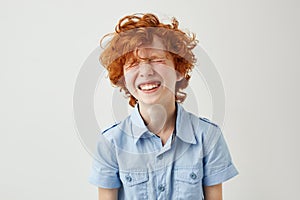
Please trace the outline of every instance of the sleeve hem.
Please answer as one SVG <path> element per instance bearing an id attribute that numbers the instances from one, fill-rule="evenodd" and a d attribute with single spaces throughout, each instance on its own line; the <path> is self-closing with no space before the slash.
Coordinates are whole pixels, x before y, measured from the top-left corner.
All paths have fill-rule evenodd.
<path id="1" fill-rule="evenodd" d="M 238 171 L 237 170 L 232 163 L 230 166 L 220 172 L 216 174 L 211 175 L 206 177 L 204 177 L 203 181 L 203 185 L 206 186 L 210 186 L 214 185 L 219 184 L 228 180 L 232 178 L 237 175 L 238 175 Z"/>
<path id="2" fill-rule="evenodd" d="M 102 181 L 93 177 L 89 177 L 88 181 L 89 183 L 98 187 L 110 189 L 116 188 L 120 188 L 121 186 L 120 182 L 118 181 L 109 181 L 110 178 L 105 179 L 105 178 L 101 177 Z"/>

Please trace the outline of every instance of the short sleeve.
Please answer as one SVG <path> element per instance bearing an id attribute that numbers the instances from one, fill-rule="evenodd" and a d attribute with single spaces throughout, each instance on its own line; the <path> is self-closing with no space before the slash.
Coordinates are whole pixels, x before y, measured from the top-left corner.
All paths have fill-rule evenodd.
<path id="1" fill-rule="evenodd" d="M 228 180 L 232 178 L 238 174 L 238 172 L 234 165 L 232 161 L 231 156 L 223 135 L 219 127 L 215 125 L 211 125 L 208 132 L 209 137 L 204 138 L 205 148 L 204 150 L 205 154 L 203 160 L 204 171 L 203 184 L 205 186 L 209 186 L 219 184 Z"/>
<path id="2" fill-rule="evenodd" d="M 115 153 L 115 148 L 112 142 L 108 141 L 101 133 L 98 138 L 96 151 L 93 156 L 93 160 L 91 172 L 89 178 L 89 182 L 94 185 L 98 187 L 105 188 L 118 188 L 121 186 L 121 182 L 119 176 L 119 172 L 118 165 Z"/>

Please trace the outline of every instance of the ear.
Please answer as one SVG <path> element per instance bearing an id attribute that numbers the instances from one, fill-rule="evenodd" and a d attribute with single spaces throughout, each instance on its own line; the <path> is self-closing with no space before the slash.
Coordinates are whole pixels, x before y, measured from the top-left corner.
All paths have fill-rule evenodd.
<path id="1" fill-rule="evenodd" d="M 176 74 L 177 78 L 176 77 L 177 82 L 182 80 L 184 78 L 182 74 L 177 71 L 176 70 Z"/>
<path id="2" fill-rule="evenodd" d="M 125 85 L 126 86 L 125 78 L 124 75 L 123 76 L 119 78 L 119 79 L 115 85 L 120 86 Z"/>

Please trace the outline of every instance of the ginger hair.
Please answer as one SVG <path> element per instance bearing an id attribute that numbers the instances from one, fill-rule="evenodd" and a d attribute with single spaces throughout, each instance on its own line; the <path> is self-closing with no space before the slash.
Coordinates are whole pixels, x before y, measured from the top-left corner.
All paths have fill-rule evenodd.
<path id="1" fill-rule="evenodd" d="M 153 40 L 154 35 L 158 36 L 162 41 L 167 51 L 172 56 L 175 68 L 184 78 L 176 83 L 175 98 L 177 102 L 183 102 L 186 97 L 186 93 L 182 92 L 188 85 L 190 77 L 190 73 L 196 62 L 196 59 L 192 51 L 197 44 L 197 41 L 194 34 L 185 33 L 178 28 L 179 22 L 173 17 L 170 24 L 163 23 L 153 14 L 147 13 L 149 14 L 135 14 L 126 16 L 119 20 L 119 21 L 115 28 L 115 32 L 104 36 L 100 42 L 101 47 L 104 49 L 100 56 L 100 62 L 108 71 L 108 75 L 111 82 L 114 86 L 120 87 L 120 90 L 124 90 L 126 95 L 129 97 L 129 104 L 134 107 L 137 101 L 133 95 L 129 93 L 125 85 L 124 78 L 123 67 L 127 60 L 133 57 L 137 47 L 144 45 L 151 44 Z M 103 48 L 103 41 L 108 36 L 113 36 L 108 42 Z"/>

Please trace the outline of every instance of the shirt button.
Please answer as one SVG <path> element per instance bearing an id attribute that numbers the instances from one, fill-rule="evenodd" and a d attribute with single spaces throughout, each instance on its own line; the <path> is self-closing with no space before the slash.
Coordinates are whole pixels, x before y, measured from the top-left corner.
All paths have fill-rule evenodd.
<path id="1" fill-rule="evenodd" d="M 125 181 L 131 182 L 132 181 L 132 177 L 130 175 L 126 175 L 125 179 L 127 180 Z"/>
<path id="2" fill-rule="evenodd" d="M 162 192 L 165 191 L 165 187 L 163 185 L 159 185 L 158 188 L 158 190 Z"/>
<path id="3" fill-rule="evenodd" d="M 193 171 L 190 175 L 190 178 L 194 180 L 195 178 L 196 180 L 197 176 Z"/>

